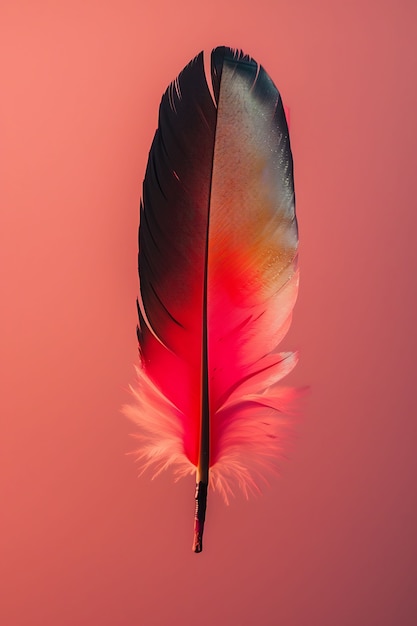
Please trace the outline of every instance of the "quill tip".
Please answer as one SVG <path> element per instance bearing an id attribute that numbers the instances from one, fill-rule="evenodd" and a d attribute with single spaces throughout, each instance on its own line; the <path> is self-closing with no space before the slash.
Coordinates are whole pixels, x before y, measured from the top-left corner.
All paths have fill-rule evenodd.
<path id="1" fill-rule="evenodd" d="M 195 530 L 194 534 L 193 551 L 195 553 L 201 553 L 203 548 L 202 543 L 202 532 Z"/>
<path id="2" fill-rule="evenodd" d="M 194 533 L 193 550 L 196 554 L 202 552 L 203 547 L 202 544 L 202 540 L 204 528 L 205 517 L 207 501 L 207 484 L 201 481 L 196 484 L 195 500 L 196 504 L 194 523 Z"/>

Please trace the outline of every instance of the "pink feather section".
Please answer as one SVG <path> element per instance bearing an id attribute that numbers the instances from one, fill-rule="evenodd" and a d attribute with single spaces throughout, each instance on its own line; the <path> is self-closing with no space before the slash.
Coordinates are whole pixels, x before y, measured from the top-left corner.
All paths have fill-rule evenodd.
<path id="1" fill-rule="evenodd" d="M 296 353 L 276 351 L 289 328 L 298 288 L 297 251 L 298 242 L 291 153 L 287 123 L 280 95 L 266 71 L 249 57 L 226 48 L 216 48 L 211 59 L 212 98 L 205 77 L 202 53 L 193 60 L 170 86 L 162 99 L 158 129 L 151 149 L 144 185 L 139 237 L 139 276 L 140 282 L 138 339 L 141 359 L 132 393 L 135 401 L 123 411 L 137 425 L 139 444 L 138 455 L 143 471 L 152 467 L 155 474 L 171 467 L 178 477 L 195 472 L 204 462 L 202 447 L 208 452 L 210 487 L 222 493 L 226 503 L 239 487 L 245 495 L 257 490 L 283 453 L 288 424 L 285 416 L 296 392 L 279 384 L 297 364 Z"/>

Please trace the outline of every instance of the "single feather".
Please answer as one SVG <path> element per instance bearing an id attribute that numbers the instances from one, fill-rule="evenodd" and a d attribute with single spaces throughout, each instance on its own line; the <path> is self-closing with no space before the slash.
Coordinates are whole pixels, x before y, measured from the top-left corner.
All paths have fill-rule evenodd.
<path id="1" fill-rule="evenodd" d="M 139 262 L 138 335 L 140 359 L 134 405 L 125 408 L 126 414 L 139 426 L 140 450 L 144 470 L 153 465 L 157 474 L 171 465 L 179 476 L 196 471 L 196 508 L 193 551 L 201 552 L 208 486 L 221 491 L 226 501 L 238 486 L 246 493 L 257 488 L 267 469 L 282 452 L 285 429 L 283 414 L 295 391 L 276 384 L 296 366 L 296 354 L 276 352 L 289 327 L 298 287 L 297 254 L 298 241 L 293 180 L 293 166 L 288 129 L 280 94 L 265 70 L 250 57 L 222 46 L 211 53 L 211 77 L 206 79 L 203 52 L 190 62 L 165 92 L 160 105 L 159 124 L 151 147 L 143 188 L 139 233 Z"/>

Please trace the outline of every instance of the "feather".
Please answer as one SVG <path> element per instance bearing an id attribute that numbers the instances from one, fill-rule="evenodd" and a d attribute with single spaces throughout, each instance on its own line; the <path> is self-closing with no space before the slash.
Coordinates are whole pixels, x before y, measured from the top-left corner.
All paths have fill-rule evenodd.
<path id="1" fill-rule="evenodd" d="M 279 387 L 278 382 L 292 370 L 298 358 L 293 352 L 279 353 L 277 347 L 289 328 L 298 287 L 297 252 L 298 241 L 293 180 L 293 168 L 288 129 L 280 94 L 265 70 L 247 55 L 221 46 L 211 53 L 211 76 L 206 79 L 203 52 L 193 59 L 167 89 L 160 104 L 159 123 L 150 151 L 140 208 L 139 253 L 138 337 L 140 358 L 133 404 L 124 411 L 138 426 L 140 445 L 139 455 L 144 470 L 153 465 L 156 473 L 172 466 L 179 477 L 196 471 L 196 508 L 193 551 L 201 552 L 208 486 L 221 492 L 227 501 L 239 486 L 245 494 L 259 488 L 267 467 L 273 464 L 282 451 L 285 432 L 284 412 L 295 391 Z"/>

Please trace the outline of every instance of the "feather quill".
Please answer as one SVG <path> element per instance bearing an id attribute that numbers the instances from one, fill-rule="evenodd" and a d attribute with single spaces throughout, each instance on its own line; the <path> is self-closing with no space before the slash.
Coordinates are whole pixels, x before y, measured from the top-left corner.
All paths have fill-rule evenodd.
<path id="1" fill-rule="evenodd" d="M 279 353 L 277 347 L 289 328 L 298 287 L 297 252 L 298 241 L 293 180 L 293 166 L 288 129 L 280 94 L 265 70 L 247 55 L 221 46 L 211 53 L 211 76 L 205 76 L 203 52 L 193 59 L 167 89 L 160 104 L 159 123 L 150 151 L 140 207 L 138 329 L 140 361 L 132 406 L 126 407 L 125 412 L 138 426 L 143 470 L 153 465 L 156 473 L 172 466 L 179 477 L 196 471 L 196 506 L 193 551 L 201 552 L 208 486 L 221 491 L 226 501 L 238 486 L 246 493 L 258 489 L 266 470 L 282 452 L 285 429 L 283 414 L 295 391 L 277 385 L 293 368 L 297 360 L 296 353 Z"/>

